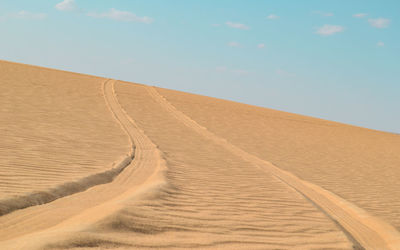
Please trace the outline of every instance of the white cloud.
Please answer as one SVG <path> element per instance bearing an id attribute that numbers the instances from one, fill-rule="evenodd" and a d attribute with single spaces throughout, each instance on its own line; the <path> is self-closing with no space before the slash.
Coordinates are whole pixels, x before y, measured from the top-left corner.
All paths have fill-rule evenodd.
<path id="1" fill-rule="evenodd" d="M 278 16 L 274 14 L 271 14 L 267 16 L 267 19 L 274 20 L 279 19 L 279 16 Z"/>
<path id="2" fill-rule="evenodd" d="M 334 16 L 334 14 L 329 12 L 315 11 L 313 11 L 313 13 L 324 17 L 330 17 Z"/>
<path id="3" fill-rule="evenodd" d="M 57 10 L 64 11 L 73 11 L 77 9 L 77 7 L 75 1 L 76 0 L 65 0 L 55 5 L 55 7 Z"/>
<path id="4" fill-rule="evenodd" d="M 233 42 L 229 42 L 227 45 L 230 47 L 240 47 L 240 44 L 237 42 L 232 41 Z"/>
<path id="5" fill-rule="evenodd" d="M 87 14 L 88 16 L 96 18 L 103 18 L 110 19 L 118 21 L 131 22 L 139 22 L 149 24 L 153 22 L 153 19 L 149 17 L 143 16 L 145 17 L 140 17 L 130 12 L 117 10 L 113 8 L 108 11 L 109 12 L 99 13 L 91 12 Z"/>
<path id="6" fill-rule="evenodd" d="M 389 26 L 390 22 L 390 20 L 388 19 L 382 18 L 378 18 L 376 19 L 368 19 L 368 21 L 372 27 L 381 28 L 387 28 Z"/>
<path id="7" fill-rule="evenodd" d="M 257 45 L 257 48 L 261 49 L 265 47 L 265 44 L 261 43 Z"/>
<path id="8" fill-rule="evenodd" d="M 358 18 L 363 18 L 369 14 L 363 13 L 356 13 L 358 14 L 354 14 L 353 17 Z"/>
<path id="9" fill-rule="evenodd" d="M 42 20 L 46 18 L 47 16 L 47 14 L 43 13 L 34 13 L 23 10 L 20 11 L 15 13 L 8 14 L 2 17 L 1 19 L 21 19 L 38 20 Z"/>
<path id="10" fill-rule="evenodd" d="M 379 47 L 384 47 L 385 46 L 384 42 L 380 41 L 377 43 L 378 48 Z"/>
<path id="11" fill-rule="evenodd" d="M 332 35 L 339 32 L 343 32 L 344 31 L 344 27 L 337 25 L 324 25 L 318 29 L 316 33 L 321 35 L 326 36 Z"/>
<path id="12" fill-rule="evenodd" d="M 227 26 L 238 29 L 247 30 L 251 28 L 249 27 L 244 24 L 238 23 L 234 23 L 229 21 L 225 23 Z"/>

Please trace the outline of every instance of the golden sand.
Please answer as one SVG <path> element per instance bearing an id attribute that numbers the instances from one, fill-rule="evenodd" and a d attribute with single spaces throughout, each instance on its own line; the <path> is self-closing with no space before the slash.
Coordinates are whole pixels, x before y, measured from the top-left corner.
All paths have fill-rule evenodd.
<path id="1" fill-rule="evenodd" d="M 291 249 L 348 249 L 364 247 L 368 249 L 396 249 L 400 247 L 398 206 L 400 197 L 395 184 L 400 171 L 394 167 L 400 163 L 400 136 L 268 109 L 143 85 L 5 62 L 0 62 L 0 110 L 2 137 L 0 155 L 0 209 L 14 204 L 13 209 L 0 216 L 0 249 L 100 249 L 107 248 L 130 249 L 164 248 Z M 14 207 L 17 199 L 17 204 L 24 203 L 24 207 Z"/>

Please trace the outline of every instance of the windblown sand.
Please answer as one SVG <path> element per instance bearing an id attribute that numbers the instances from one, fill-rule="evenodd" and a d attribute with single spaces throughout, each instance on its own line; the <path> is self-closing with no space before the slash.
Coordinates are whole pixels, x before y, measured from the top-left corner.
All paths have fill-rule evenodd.
<path id="1" fill-rule="evenodd" d="M 130 249 L 166 248 L 255 249 L 340 249 L 365 248 L 395 249 L 400 243 L 397 231 L 390 224 L 399 228 L 400 194 L 396 187 L 400 172 L 400 136 L 282 112 L 222 100 L 136 84 L 0 61 L 0 104 L 1 130 L 0 153 L 0 208 L 7 210 L 0 217 L 0 249 L 100 249 L 107 248 Z M 21 208 L 10 203 L 26 204 Z"/>
<path id="2" fill-rule="evenodd" d="M 50 198 L 57 191 L 56 197 L 68 191 L 60 185 L 79 180 L 87 176 L 110 169 L 113 162 L 130 150 L 126 135 L 112 117 L 105 103 L 101 86 L 102 78 L 94 77 L 5 62 L 0 62 L 0 195 L 0 214 L 7 209 L 1 201 L 13 199 L 15 203 L 23 205 L 36 204 L 42 200 Z M 32 198 L 36 195 L 41 197 Z"/>
<path id="3" fill-rule="evenodd" d="M 168 101 L 197 122 L 206 127 L 211 131 L 243 149 L 271 162 L 281 168 L 289 171 L 302 178 L 320 186 L 352 202 L 374 214 L 383 218 L 400 230 L 400 135 L 372 130 L 294 114 L 201 96 L 163 89 L 157 89 Z"/>

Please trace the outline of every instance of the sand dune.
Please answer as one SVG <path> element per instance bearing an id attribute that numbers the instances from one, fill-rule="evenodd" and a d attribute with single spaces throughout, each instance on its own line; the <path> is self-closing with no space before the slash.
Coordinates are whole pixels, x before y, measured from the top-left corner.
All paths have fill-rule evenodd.
<path id="1" fill-rule="evenodd" d="M 109 106 L 116 123 L 121 126 L 131 140 L 135 142 L 135 150 L 134 159 L 111 183 L 95 186 L 85 191 L 61 198 L 49 203 L 15 211 L 0 218 L 0 249 L 40 249 L 54 241 L 60 241 L 73 232 L 82 230 L 122 209 L 125 202 L 144 193 L 151 193 L 151 189 L 157 189 L 164 184 L 163 171 L 165 164 L 157 148 L 136 126 L 123 112 L 114 96 L 111 82 L 104 80 L 105 100 Z"/>
<path id="2" fill-rule="evenodd" d="M 226 101 L 164 89 L 157 89 L 162 95 L 178 109 L 209 130 L 233 144 L 262 159 L 267 160 L 282 169 L 289 171 L 297 176 L 320 186 L 365 209 L 370 213 L 380 217 L 400 229 L 400 190 L 399 186 L 400 174 L 400 135 L 377 131 L 284 112 Z"/>
<path id="3" fill-rule="evenodd" d="M 8 129 L 4 137 L 9 143 L 4 143 L 0 151 L 0 185 L 1 189 L 0 204 L 11 197 L 23 200 L 36 192 L 44 191 L 54 195 L 55 190 L 66 183 L 83 182 L 99 173 L 109 173 L 107 181 L 95 182 L 50 200 L 37 202 L 29 205 L 43 204 L 19 209 L 0 216 L 0 249 L 99 249 L 108 248 L 131 249 L 166 248 L 288 249 L 400 249 L 400 239 L 395 220 L 397 203 L 389 203 L 398 200 L 392 179 L 381 172 L 397 173 L 396 168 L 399 136 L 291 114 L 195 95 L 136 84 L 10 63 L 1 62 L 1 117 L 8 118 L 0 126 Z M 30 83 L 46 83 L 44 90 L 25 90 Z M 372 187 L 357 189 L 355 185 L 366 186 L 375 178 Z M 385 164 L 384 170 L 379 171 L 378 161 Z M 335 173 L 343 169 L 346 162 L 346 173 Z M 356 183 L 345 183 L 351 179 Z"/>
<path id="4" fill-rule="evenodd" d="M 109 171 L 120 157 L 129 152 L 129 145 L 126 136 L 110 115 L 102 94 L 102 84 L 104 80 L 100 78 L 5 62 L 0 62 L 0 129 L 1 133 L 0 148 L 0 215 L 7 213 L 16 209 L 48 202 L 60 197 L 83 190 L 93 185 L 111 181 L 118 170 Z"/>
<path id="5" fill-rule="evenodd" d="M 394 241 L 396 246 L 399 242 L 400 236 L 394 228 L 388 224 L 375 217 L 370 215 L 364 211 L 343 199 L 318 186 L 300 179 L 289 172 L 281 170 L 268 161 L 265 161 L 229 143 L 226 139 L 219 137 L 178 110 L 171 104 L 153 88 L 148 88 L 150 95 L 175 116 L 178 120 L 182 121 L 185 125 L 198 132 L 198 133 L 220 145 L 250 163 L 255 165 L 272 174 L 286 184 L 293 188 L 315 204 L 319 208 L 338 223 L 363 246 L 368 246 L 372 248 L 378 248 L 383 245 L 391 245 Z"/>

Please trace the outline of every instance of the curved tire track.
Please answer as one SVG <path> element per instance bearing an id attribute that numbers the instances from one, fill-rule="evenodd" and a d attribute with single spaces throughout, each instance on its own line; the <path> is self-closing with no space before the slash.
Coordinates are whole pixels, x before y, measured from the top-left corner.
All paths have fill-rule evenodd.
<path id="1" fill-rule="evenodd" d="M 145 85 L 151 97 L 162 106 L 176 118 L 184 124 L 215 143 L 227 149 L 238 156 L 272 174 L 304 196 L 333 220 L 354 240 L 366 249 L 400 249 L 400 234 L 394 227 L 376 217 L 372 216 L 362 209 L 332 193 L 318 186 L 303 180 L 294 175 L 275 166 L 271 163 L 261 159 L 233 145 L 226 140 L 218 136 L 199 124 L 177 109 L 170 103 L 153 87 Z"/>
<path id="2" fill-rule="evenodd" d="M 121 209 L 126 201 L 133 199 L 142 193 L 156 190 L 165 184 L 164 172 L 166 165 L 156 145 L 137 127 L 135 122 L 129 117 L 120 105 L 114 91 L 114 80 L 105 80 L 103 89 L 105 100 L 114 116 L 131 140 L 132 149 L 129 155 L 135 156 L 133 161 L 111 182 L 107 184 L 95 186 L 85 191 L 61 198 L 49 203 L 20 210 L 0 217 L 0 249 L 34 249 L 41 248 L 46 245 L 61 240 L 74 232 L 82 230 L 88 227 Z"/>
<path id="3" fill-rule="evenodd" d="M 102 86 L 104 98 L 109 98 L 106 103 L 113 116 L 121 126 L 128 136 L 130 143 L 130 151 L 126 156 L 114 163 L 115 167 L 111 169 L 82 178 L 76 181 L 64 183 L 55 187 L 46 190 L 34 192 L 21 196 L 0 200 L 0 216 L 10 213 L 16 210 L 23 209 L 28 207 L 40 205 L 48 203 L 63 197 L 71 195 L 80 192 L 82 192 L 94 186 L 111 182 L 131 163 L 134 158 L 135 152 L 135 145 L 132 137 L 127 128 L 117 115 L 116 117 L 114 109 L 110 105 L 113 100 L 106 96 L 105 91 L 105 87 L 110 80 L 106 80 Z"/>

